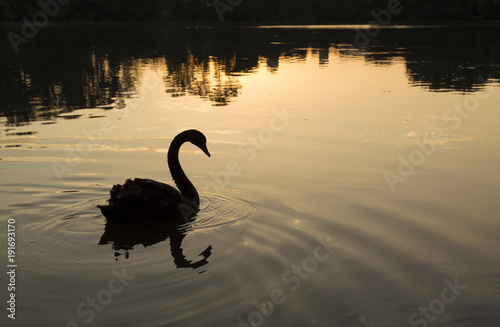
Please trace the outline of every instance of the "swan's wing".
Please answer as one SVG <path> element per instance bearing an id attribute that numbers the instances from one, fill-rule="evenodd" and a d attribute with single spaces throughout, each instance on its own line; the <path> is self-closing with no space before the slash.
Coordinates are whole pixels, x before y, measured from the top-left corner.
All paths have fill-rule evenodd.
<path id="1" fill-rule="evenodd" d="M 113 221 L 130 221 L 141 220 L 141 217 L 151 217 L 169 215 L 181 215 L 189 218 L 197 213 L 197 205 L 195 206 L 192 201 L 184 196 L 175 188 L 167 184 L 148 179 L 135 178 L 134 180 L 129 179 L 122 185 L 114 185 L 110 193 L 109 205 L 99 206 L 104 216 Z"/>
<path id="2" fill-rule="evenodd" d="M 148 207 L 154 211 L 158 208 L 167 209 L 171 215 L 180 215 L 185 220 L 192 218 L 199 211 L 197 202 L 195 202 L 191 199 L 187 198 L 176 189 L 170 185 L 152 180 L 146 179 L 140 179 L 140 183 L 144 182 L 143 192 L 144 192 L 143 196 L 147 199 Z"/>
<path id="3" fill-rule="evenodd" d="M 193 208 L 198 208 L 198 203 L 195 203 L 192 199 L 188 199 L 175 188 L 167 184 L 149 179 L 140 179 L 136 178 L 133 182 L 137 185 L 140 185 L 139 191 L 133 196 L 144 199 L 146 206 L 169 208 L 171 213 L 182 213 L 189 209 L 190 213 Z"/>
<path id="4" fill-rule="evenodd" d="M 149 179 L 134 178 L 133 182 L 136 186 L 138 190 L 143 192 L 145 196 L 150 196 L 156 198 L 170 199 L 172 201 L 180 203 L 183 201 L 184 197 L 177 189 L 167 184 Z"/>

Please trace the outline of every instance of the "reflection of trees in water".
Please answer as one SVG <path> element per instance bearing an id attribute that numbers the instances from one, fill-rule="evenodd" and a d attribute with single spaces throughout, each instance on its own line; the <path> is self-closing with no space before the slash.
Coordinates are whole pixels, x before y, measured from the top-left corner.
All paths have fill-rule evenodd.
<path id="1" fill-rule="evenodd" d="M 191 55 L 189 55 L 185 62 L 171 69 L 165 80 L 167 87 L 166 92 L 174 96 L 181 96 L 187 93 L 209 99 L 216 105 L 224 105 L 228 104 L 230 98 L 237 96 L 238 90 L 241 86 L 238 84 L 235 76 L 231 75 L 231 71 L 234 66 L 235 60 L 231 59 L 226 60 L 222 59 L 211 58 L 207 61 L 198 59 Z"/>
<path id="2" fill-rule="evenodd" d="M 381 31 L 379 37 L 370 44 L 364 55 L 367 61 L 377 65 L 390 64 L 397 58 L 404 60 L 406 67 L 406 74 L 411 85 L 425 88 L 431 91 L 447 91 L 470 92 L 476 91 L 484 86 L 485 81 L 491 78 L 498 80 L 500 76 L 500 34 L 495 26 L 475 26 L 468 28 L 447 27 L 443 26 L 431 28 L 389 29 Z"/>
<path id="3" fill-rule="evenodd" d="M 98 53 L 92 48 L 81 47 L 72 48 L 71 40 L 65 40 L 71 50 L 65 51 L 59 47 L 40 48 L 36 53 L 21 53 L 13 60 L 1 69 L 5 72 L 0 79 L 1 86 L 0 95 L 0 112 L 7 117 L 7 124 L 15 126 L 34 120 L 51 120 L 63 113 L 71 112 L 79 108 L 91 108 L 102 107 L 106 108 L 123 107 L 123 98 L 134 92 L 140 84 L 140 69 L 138 61 L 121 61 Z"/>
<path id="4" fill-rule="evenodd" d="M 428 88 L 433 91 L 455 91 L 470 92 L 482 87 L 486 78 L 490 77 L 499 78 L 500 50 L 500 34 L 495 30 L 485 29 L 480 32 L 472 29 L 466 29 L 450 33 L 444 33 L 439 29 L 434 29 L 433 32 L 428 33 L 425 40 L 416 38 L 404 45 L 409 51 L 405 57 L 408 77 L 411 83 Z"/>
<path id="5" fill-rule="evenodd" d="M 141 83 L 141 61 L 118 61 L 112 60 L 107 56 L 98 55 L 93 49 L 89 54 L 88 62 L 82 68 L 82 75 L 78 76 L 82 81 L 75 93 L 81 88 L 82 92 L 76 103 L 71 104 L 76 108 L 93 108 L 98 107 L 110 109 L 124 107 L 123 99 L 133 95 L 139 87 Z M 72 81 L 67 81 L 66 85 L 70 85 Z"/>
<path id="6" fill-rule="evenodd" d="M 366 48 L 358 49 L 353 45 L 356 29 L 321 29 L 187 28 L 180 26 L 141 26 L 119 25 L 84 27 L 77 25 L 43 29 L 27 44 L 23 44 L 19 54 L 14 54 L 6 37 L 0 40 L 0 54 L 4 58 L 0 63 L 0 115 L 7 117 L 7 124 L 13 126 L 36 120 L 52 120 L 59 115 L 80 108 L 109 108 L 122 107 L 124 98 L 135 96 L 141 84 L 144 65 L 165 73 L 165 91 L 173 96 L 195 95 L 206 99 L 219 106 L 227 105 L 240 91 L 238 75 L 251 73 L 264 64 L 270 72 L 277 72 L 281 61 L 305 61 L 309 53 L 322 65 L 327 65 L 330 55 L 346 59 L 361 58 L 374 65 L 392 65 L 396 60 L 405 63 L 410 84 L 434 91 L 475 91 L 485 83 L 478 76 L 498 78 L 500 63 L 500 34 L 496 26 L 491 26 L 391 29 L 382 29 Z"/>

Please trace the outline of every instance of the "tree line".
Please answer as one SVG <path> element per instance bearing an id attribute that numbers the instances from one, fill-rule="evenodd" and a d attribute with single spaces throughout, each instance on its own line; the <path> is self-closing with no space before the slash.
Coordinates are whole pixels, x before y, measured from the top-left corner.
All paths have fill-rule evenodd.
<path id="1" fill-rule="evenodd" d="M 24 17 L 31 21 L 39 11 L 45 11 L 49 14 L 51 21 L 146 21 L 169 22 L 218 22 L 223 20 L 229 22 L 355 22 L 371 20 L 372 12 L 386 9 L 390 3 L 399 3 L 403 10 L 392 18 L 392 21 L 412 21 L 482 19 L 500 19 L 500 0 L 140 0 L 0 0 L 0 21 L 21 21 Z"/>

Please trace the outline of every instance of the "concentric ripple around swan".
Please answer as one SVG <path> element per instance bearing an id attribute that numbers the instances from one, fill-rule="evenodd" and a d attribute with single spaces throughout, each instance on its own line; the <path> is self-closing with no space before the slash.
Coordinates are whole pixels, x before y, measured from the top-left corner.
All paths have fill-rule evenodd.
<path id="1" fill-rule="evenodd" d="M 229 224 L 233 224 L 251 217 L 259 211 L 260 207 L 253 203 L 240 198 L 226 195 L 212 194 L 202 194 L 200 197 L 200 210 L 197 215 L 195 220 L 190 224 L 189 229 L 194 230 L 204 230 L 217 228 Z M 30 225 L 31 229 L 50 230 L 55 228 L 66 231 L 93 232 L 96 228 L 100 228 L 96 222 L 99 218 L 103 218 L 96 206 L 98 204 L 103 202 L 106 199 L 101 197 L 68 205 L 58 209 L 54 213 L 51 219 Z"/>
<path id="2" fill-rule="evenodd" d="M 211 229 L 219 227 L 223 225 L 232 224 L 249 218 L 260 210 L 258 206 L 248 201 L 235 197 L 216 194 L 203 194 L 200 198 L 200 210 L 195 220 L 191 225 L 192 229 Z"/>

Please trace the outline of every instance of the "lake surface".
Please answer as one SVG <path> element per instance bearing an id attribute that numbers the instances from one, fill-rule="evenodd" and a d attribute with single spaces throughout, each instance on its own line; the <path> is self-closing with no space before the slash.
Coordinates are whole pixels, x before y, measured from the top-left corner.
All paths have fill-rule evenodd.
<path id="1" fill-rule="evenodd" d="M 498 25 L 393 27 L 337 26 L 195 27 L 103 24 L 94 26 L 64 25 L 45 27 L 15 51 L 5 36 L 0 43 L 0 104 L 1 238 L 3 267 L 15 263 L 16 320 L 9 319 L 5 308 L 1 326 L 500 326 L 500 219 L 500 171 L 500 30 Z M 204 132 L 208 140 L 210 159 L 189 143 L 182 148 L 179 161 L 201 195 L 201 209 L 194 222 L 173 230 L 153 225 L 108 225 L 96 205 L 106 203 L 112 185 L 137 176 L 172 183 L 165 156 L 173 136 L 190 127 Z M 8 223 L 16 227 L 15 262 L 7 262 Z M 9 274 L 2 273 L 1 295 L 9 301 Z M 20 26 L 4 26 L 1 34 L 22 33 Z"/>

